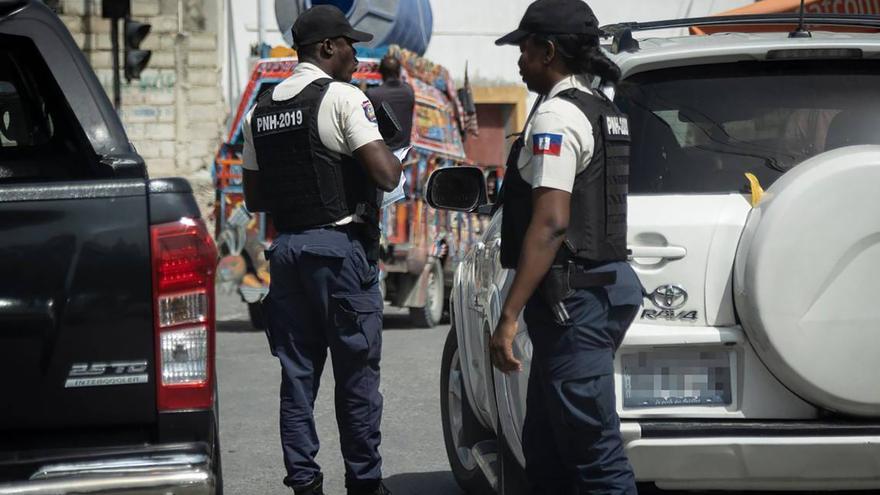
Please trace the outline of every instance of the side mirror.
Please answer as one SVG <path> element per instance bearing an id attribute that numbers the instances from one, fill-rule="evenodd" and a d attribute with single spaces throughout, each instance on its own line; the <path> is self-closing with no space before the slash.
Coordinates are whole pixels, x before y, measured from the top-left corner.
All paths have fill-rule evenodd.
<path id="1" fill-rule="evenodd" d="M 437 169 L 430 176 L 427 185 L 426 199 L 429 205 L 434 208 L 465 212 L 473 212 L 479 207 L 488 203 L 485 177 L 480 169 L 475 167 L 449 167 Z"/>

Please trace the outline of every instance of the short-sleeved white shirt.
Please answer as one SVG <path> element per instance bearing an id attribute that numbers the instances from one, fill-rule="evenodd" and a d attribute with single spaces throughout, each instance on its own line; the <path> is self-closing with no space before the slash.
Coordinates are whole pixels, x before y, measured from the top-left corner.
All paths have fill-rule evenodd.
<path id="1" fill-rule="evenodd" d="M 572 74 L 555 85 L 538 108 L 524 130 L 524 146 L 518 161 L 519 170 L 523 179 L 535 188 L 544 187 L 572 192 L 575 176 L 585 170 L 592 159 L 595 145 L 592 125 L 582 111 L 571 102 L 556 96 L 561 92 L 573 88 L 592 94 L 587 77 Z"/>
<path id="2" fill-rule="evenodd" d="M 376 121 L 375 113 L 369 99 L 359 88 L 347 83 L 335 81 L 328 86 L 318 111 L 318 131 L 322 144 L 332 151 L 351 157 L 354 151 L 368 143 L 382 140 Z M 283 101 L 293 98 L 315 80 L 331 77 L 315 65 L 310 63 L 300 63 L 295 68 L 292 75 L 277 85 L 273 91 L 272 98 L 276 101 Z M 254 171 L 259 170 L 250 123 L 253 112 L 252 108 L 246 116 L 243 128 L 244 145 L 242 154 L 243 168 Z"/>

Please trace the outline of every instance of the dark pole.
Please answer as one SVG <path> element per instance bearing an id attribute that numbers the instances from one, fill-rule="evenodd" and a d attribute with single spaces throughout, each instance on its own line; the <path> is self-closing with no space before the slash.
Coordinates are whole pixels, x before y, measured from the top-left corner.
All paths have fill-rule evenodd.
<path id="1" fill-rule="evenodd" d="M 805 0 L 801 0 L 801 3 L 799 17 L 799 24 L 796 30 L 788 35 L 791 38 L 811 38 L 811 33 L 805 29 Z"/>
<path id="2" fill-rule="evenodd" d="M 804 31 L 805 29 L 805 0 L 801 0 L 800 13 L 800 15 L 799 30 Z"/>
<path id="3" fill-rule="evenodd" d="M 113 96 L 114 106 L 117 111 L 119 111 L 121 104 L 121 86 L 119 70 L 119 47 L 118 18 L 110 18 L 111 26 L 111 42 L 112 50 L 113 72 Z"/>

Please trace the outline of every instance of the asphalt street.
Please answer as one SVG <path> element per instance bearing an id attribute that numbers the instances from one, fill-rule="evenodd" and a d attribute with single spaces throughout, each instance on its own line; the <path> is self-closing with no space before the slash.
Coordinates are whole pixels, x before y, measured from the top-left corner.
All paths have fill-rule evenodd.
<path id="1" fill-rule="evenodd" d="M 382 453 L 386 483 L 395 495 L 462 495 L 450 472 L 443 442 L 439 398 L 439 375 L 442 350 L 449 327 L 445 325 L 429 330 L 411 328 L 406 311 L 386 308 L 383 347 L 381 391 L 384 397 Z M 265 333 L 251 329 L 246 307 L 235 294 L 226 294 L 218 290 L 218 330 L 217 363 L 220 391 L 220 420 L 225 494 L 230 495 L 289 495 L 293 493 L 281 484 L 285 474 L 278 435 L 278 394 L 280 379 L 280 365 L 269 352 Z M 316 421 L 322 446 L 318 459 L 325 476 L 325 492 L 329 495 L 344 495 L 344 473 L 335 419 L 332 367 L 327 362 L 316 407 Z M 641 495 L 674 495 L 688 492 L 666 492 L 640 487 Z M 809 492 L 787 492 L 791 495 L 805 495 Z M 713 492 L 735 495 L 743 492 Z M 868 492 L 845 492 L 856 495 Z M 749 492 L 754 495 L 767 492 Z"/>
<path id="2" fill-rule="evenodd" d="M 218 330 L 217 363 L 220 391 L 220 420 L 225 494 L 230 495 L 251 495 L 292 494 L 281 482 L 285 474 L 278 435 L 278 392 L 280 380 L 280 365 L 270 354 L 264 332 L 251 330 L 246 308 L 235 294 L 225 294 L 218 291 Z M 382 447 L 386 483 L 395 495 L 456 495 L 461 494 L 450 472 L 444 449 L 440 418 L 439 377 L 441 353 L 449 327 L 444 325 L 431 330 L 409 328 L 408 316 L 404 311 L 386 311 L 383 350 L 381 391 L 384 396 L 383 436 Z M 322 446 L 318 458 L 325 476 L 325 492 L 329 495 L 344 494 L 344 473 L 335 421 L 332 368 L 327 363 L 316 407 L 316 421 Z"/>

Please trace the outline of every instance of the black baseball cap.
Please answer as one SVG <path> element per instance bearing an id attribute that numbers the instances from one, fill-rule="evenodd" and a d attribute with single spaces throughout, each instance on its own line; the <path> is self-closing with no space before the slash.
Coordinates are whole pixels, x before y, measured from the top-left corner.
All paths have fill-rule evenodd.
<path id="1" fill-rule="evenodd" d="M 303 46 L 329 39 L 341 37 L 345 37 L 357 42 L 364 42 L 373 40 L 373 35 L 365 32 L 355 30 L 341 10 L 331 5 L 316 5 L 301 13 L 292 26 L 292 35 L 294 42 L 294 46 Z"/>
<path id="2" fill-rule="evenodd" d="M 598 36 L 602 33 L 598 26 L 598 21 L 590 7 L 581 0 L 537 0 L 528 7 L 519 25 L 518 29 L 496 40 L 495 45 L 518 45 L 523 39 L 532 34 L 573 34 Z"/>

